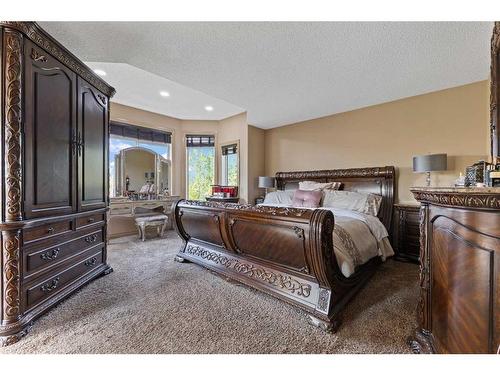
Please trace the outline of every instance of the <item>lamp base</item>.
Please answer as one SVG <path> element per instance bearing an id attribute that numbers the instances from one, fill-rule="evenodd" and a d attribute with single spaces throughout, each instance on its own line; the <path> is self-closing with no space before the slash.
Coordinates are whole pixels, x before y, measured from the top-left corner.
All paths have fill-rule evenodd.
<path id="1" fill-rule="evenodd" d="M 429 187 L 430 187 L 431 183 L 431 174 L 430 172 L 426 172 L 427 175 L 426 180 L 426 186 Z"/>

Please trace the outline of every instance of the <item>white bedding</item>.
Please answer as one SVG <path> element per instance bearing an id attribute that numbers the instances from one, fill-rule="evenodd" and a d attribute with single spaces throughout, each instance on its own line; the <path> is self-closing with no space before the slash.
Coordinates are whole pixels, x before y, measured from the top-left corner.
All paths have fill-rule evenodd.
<path id="1" fill-rule="evenodd" d="M 351 276 L 355 271 L 358 266 L 365 263 L 373 257 L 380 256 L 382 260 L 395 254 L 388 240 L 388 233 L 385 227 L 377 217 L 355 211 L 323 207 L 319 207 L 318 209 L 330 210 L 334 214 L 335 220 L 333 239 L 334 251 L 337 261 L 342 272 L 345 277 Z M 276 204 L 265 204 L 266 206 L 283 207 L 292 207 L 288 205 Z"/>

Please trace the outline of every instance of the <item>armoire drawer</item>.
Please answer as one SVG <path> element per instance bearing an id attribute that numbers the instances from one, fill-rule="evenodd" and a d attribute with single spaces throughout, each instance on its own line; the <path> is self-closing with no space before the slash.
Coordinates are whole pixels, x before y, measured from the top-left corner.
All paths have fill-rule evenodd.
<path id="1" fill-rule="evenodd" d="M 55 245 L 45 246 L 37 246 L 23 250 L 24 256 L 24 278 L 28 278 L 33 275 L 55 267 L 65 260 L 78 255 L 95 245 L 103 242 L 103 231 L 101 227 L 100 229 L 84 234 L 80 235 L 77 237 Z"/>
<path id="2" fill-rule="evenodd" d="M 101 223 L 105 221 L 105 213 L 99 213 L 97 214 L 93 214 L 88 216 L 80 217 L 76 219 L 76 228 L 79 229 L 88 226 L 93 225 L 97 223 Z"/>
<path id="3" fill-rule="evenodd" d="M 61 235 L 72 230 L 72 220 L 66 220 L 57 222 L 26 229 L 23 230 L 23 240 L 24 244 L 30 243 L 36 241 L 44 239 L 49 238 L 56 235 Z"/>
<path id="4" fill-rule="evenodd" d="M 58 269 L 53 272 L 39 281 L 35 282 L 24 287 L 24 291 L 26 311 L 31 309 L 47 299 L 52 297 L 77 280 L 94 269 L 98 266 L 103 263 L 103 247 L 98 247 L 81 258 L 72 263 L 65 269 Z"/>

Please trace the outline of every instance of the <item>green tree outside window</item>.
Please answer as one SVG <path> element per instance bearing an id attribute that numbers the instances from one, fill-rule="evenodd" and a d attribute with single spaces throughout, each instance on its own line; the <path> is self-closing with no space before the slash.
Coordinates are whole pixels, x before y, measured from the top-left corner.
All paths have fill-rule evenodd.
<path id="1" fill-rule="evenodd" d="M 195 200 L 204 200 L 207 196 L 211 195 L 211 186 L 214 182 L 214 173 L 215 151 L 214 147 L 188 147 L 188 199 Z"/>

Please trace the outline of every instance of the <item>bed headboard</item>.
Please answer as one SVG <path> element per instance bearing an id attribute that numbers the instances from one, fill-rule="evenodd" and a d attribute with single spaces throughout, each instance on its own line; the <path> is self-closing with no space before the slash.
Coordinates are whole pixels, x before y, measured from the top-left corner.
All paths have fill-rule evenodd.
<path id="1" fill-rule="evenodd" d="M 325 170 L 313 171 L 285 172 L 280 172 L 276 173 L 276 178 L 277 188 L 281 190 L 297 189 L 299 181 L 304 181 L 331 182 L 335 181 L 342 182 L 342 190 L 377 194 L 383 196 L 381 207 L 378 216 L 389 232 L 392 220 L 395 191 L 395 169 L 392 165 L 384 167 L 379 167 Z"/>

